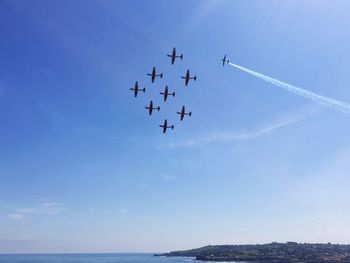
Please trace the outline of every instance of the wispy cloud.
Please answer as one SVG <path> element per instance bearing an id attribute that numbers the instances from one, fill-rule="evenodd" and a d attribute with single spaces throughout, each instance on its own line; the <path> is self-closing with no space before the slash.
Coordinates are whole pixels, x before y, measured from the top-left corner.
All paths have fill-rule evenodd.
<path id="1" fill-rule="evenodd" d="M 206 16 L 218 5 L 220 1 L 218 0 L 207 0 L 203 2 L 202 2 L 199 8 L 198 7 L 198 12 L 197 14 L 200 19 L 201 19 Z"/>
<path id="2" fill-rule="evenodd" d="M 172 181 L 177 177 L 175 175 L 167 174 L 162 174 L 161 177 L 164 181 Z"/>
<path id="3" fill-rule="evenodd" d="M 129 211 L 129 210 L 125 208 L 121 208 L 119 211 L 120 216 L 121 215 L 124 215 L 128 213 Z"/>
<path id="4" fill-rule="evenodd" d="M 2 205 L 2 209 L 3 208 L 8 211 L 7 216 L 8 218 L 19 221 L 31 216 L 40 215 L 57 215 L 61 213 L 62 212 L 67 210 L 63 205 L 63 203 L 57 202 L 50 202 L 44 201 L 46 202 L 41 202 L 38 204 L 34 206 L 28 207 L 21 207 L 10 205 Z"/>
<path id="5" fill-rule="evenodd" d="M 113 210 L 115 211 L 110 210 L 106 210 L 105 213 L 105 214 L 110 215 L 115 215 L 120 216 L 125 215 L 129 213 L 129 209 L 128 209 L 124 207 L 123 207 L 118 210 Z"/>
<path id="6" fill-rule="evenodd" d="M 192 30 L 207 16 L 215 9 L 220 2 L 219 0 L 204 0 L 206 1 L 201 1 L 199 6 L 193 10 L 195 12 L 191 18 L 190 22 L 188 24 L 187 31 L 191 31 Z"/>
<path id="7" fill-rule="evenodd" d="M 25 217 L 23 216 L 25 215 L 16 213 L 14 214 L 8 214 L 8 218 L 15 220 L 21 220 Z"/>
<path id="8" fill-rule="evenodd" d="M 249 131 L 241 133 L 233 132 L 222 132 L 209 135 L 184 141 L 170 143 L 168 146 L 173 148 L 176 147 L 192 147 L 207 144 L 218 142 L 238 141 L 243 140 L 253 139 L 276 130 L 302 121 L 314 115 L 319 112 L 319 109 L 314 107 L 303 110 L 297 114 L 288 115 L 269 124 L 264 127 L 257 129 L 253 131 Z"/>

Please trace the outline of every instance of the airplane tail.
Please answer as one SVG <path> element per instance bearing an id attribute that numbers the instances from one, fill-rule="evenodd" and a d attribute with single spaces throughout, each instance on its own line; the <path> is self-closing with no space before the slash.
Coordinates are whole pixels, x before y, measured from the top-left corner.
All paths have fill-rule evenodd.
<path id="1" fill-rule="evenodd" d="M 140 90 L 143 91 L 145 94 L 146 88 L 144 88 Z"/>
<path id="2" fill-rule="evenodd" d="M 174 129 L 174 125 L 172 125 L 171 127 L 172 131 Z"/>
<path id="3" fill-rule="evenodd" d="M 197 77 L 196 75 L 193 79 L 194 79 L 195 82 L 197 78 Z"/>
<path id="4" fill-rule="evenodd" d="M 157 110 L 160 111 L 160 106 L 159 107 L 158 105 Z"/>
<path id="5" fill-rule="evenodd" d="M 174 97 L 175 97 L 175 93 L 174 91 L 171 95 Z"/>
<path id="6" fill-rule="evenodd" d="M 161 73 L 160 76 L 160 78 L 163 78 L 163 73 Z"/>
<path id="7" fill-rule="evenodd" d="M 183 58 L 183 54 L 181 54 L 180 57 L 181 61 Z"/>
<path id="8" fill-rule="evenodd" d="M 187 114 L 191 117 L 192 116 L 192 112 L 189 112 L 189 114 Z"/>

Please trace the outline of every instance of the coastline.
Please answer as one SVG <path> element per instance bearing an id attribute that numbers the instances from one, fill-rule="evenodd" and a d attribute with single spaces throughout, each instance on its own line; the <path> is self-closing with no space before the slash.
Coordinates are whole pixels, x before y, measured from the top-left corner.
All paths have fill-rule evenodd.
<path id="1" fill-rule="evenodd" d="M 154 256 L 181 257 L 191 257 L 198 261 L 225 262 L 235 262 L 280 263 L 321 263 L 325 262 L 330 263 L 350 263 L 350 245 L 344 245 L 327 243 L 321 244 L 299 243 L 294 242 L 280 243 L 274 242 L 272 243 L 259 245 L 222 245 L 208 246 L 182 251 L 173 251 L 168 253 L 158 254 L 154 254 Z"/>

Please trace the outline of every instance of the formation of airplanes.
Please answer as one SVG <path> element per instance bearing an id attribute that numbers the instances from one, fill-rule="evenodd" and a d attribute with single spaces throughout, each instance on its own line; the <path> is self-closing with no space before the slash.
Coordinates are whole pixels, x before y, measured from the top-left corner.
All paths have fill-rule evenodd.
<path id="1" fill-rule="evenodd" d="M 153 66 L 151 73 L 147 73 L 147 76 L 151 77 L 151 83 L 155 83 L 157 78 L 163 79 L 164 74 L 157 72 L 156 66 Z M 183 61 L 183 54 L 178 54 L 175 47 L 171 50 L 171 54 L 166 54 L 171 60 L 171 65 L 174 65 L 177 58 Z M 166 85 L 163 91 L 159 93 L 163 98 L 164 103 L 168 101 L 169 96 L 175 97 L 175 91 L 170 91 L 168 85 Z M 148 115 L 152 115 L 154 111 L 159 111 L 161 110 L 160 106 L 155 106 L 153 100 L 150 100 L 150 104 L 144 107 L 148 111 Z M 134 87 L 129 89 L 133 91 L 135 99 L 140 92 L 146 93 L 146 88 L 140 88 L 138 81 L 136 81 Z M 190 80 L 197 80 L 197 75 L 191 76 L 190 74 L 190 70 L 187 70 L 185 75 L 180 78 L 185 80 L 185 86 L 188 86 Z M 180 121 L 183 121 L 186 115 L 190 117 L 192 116 L 192 112 L 186 112 L 185 106 L 182 106 L 181 110 L 176 113 L 180 115 Z M 162 124 L 158 126 L 162 128 L 163 133 L 166 133 L 168 129 L 174 129 L 175 125 L 169 125 L 166 118 Z"/>
<path id="2" fill-rule="evenodd" d="M 171 92 L 170 93 L 168 85 L 166 85 L 163 92 L 158 93 L 163 96 L 163 102 L 167 102 L 169 96 L 175 97 L 175 91 Z M 183 60 L 183 54 L 178 55 L 175 46 L 170 54 L 166 56 L 171 58 L 171 65 L 174 65 L 176 58 Z M 180 121 L 183 121 L 186 115 L 190 117 L 192 116 L 192 111 L 186 112 L 186 108 L 184 104 L 180 111 L 176 112 L 180 117 Z M 191 76 L 188 68 L 185 75 L 180 78 L 185 80 L 185 86 L 188 86 L 190 80 L 198 80 L 196 75 Z M 163 73 L 157 74 L 155 65 L 154 67 L 153 65 L 152 72 L 146 75 L 151 77 L 151 82 L 154 83 L 157 77 L 163 78 Z M 146 93 L 146 88 L 139 88 L 138 80 L 136 81 L 134 87 L 129 89 L 134 92 L 134 97 L 136 98 L 139 92 Z M 153 101 L 151 99 L 149 105 L 144 108 L 148 110 L 148 115 L 152 115 L 154 110 L 160 111 L 160 106 L 154 106 Z M 168 129 L 174 129 L 175 125 L 168 125 L 168 121 L 166 118 L 162 124 L 158 126 L 162 128 L 164 134 Z M 227 58 L 226 53 L 221 60 L 223 65 L 231 63 Z"/>

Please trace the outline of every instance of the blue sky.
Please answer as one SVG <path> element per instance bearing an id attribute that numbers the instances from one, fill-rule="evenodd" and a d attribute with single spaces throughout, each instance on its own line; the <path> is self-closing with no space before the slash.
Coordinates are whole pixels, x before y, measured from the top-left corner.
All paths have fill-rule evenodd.
<path id="1" fill-rule="evenodd" d="M 350 116 L 287 92 L 228 66 L 222 67 L 219 60 L 226 53 L 232 62 L 317 93 L 350 103 L 350 72 L 349 51 L 350 33 L 348 13 L 350 2 L 343 0 L 274 1 L 270 0 L 248 1 L 72 1 L 1 0 L 0 8 L 0 253 L 33 252 L 151 252 L 190 248 L 210 244 L 261 243 L 275 241 L 322 242 L 350 243 L 348 199 L 349 201 Z M 185 58 L 172 66 L 166 55 L 175 45 Z M 166 76 L 152 85 L 146 74 L 155 65 Z M 176 91 L 176 98 L 164 104 L 159 93 L 165 85 Z M 189 68 L 199 79 L 185 88 L 180 77 Z M 137 79 L 148 91 L 135 99 L 129 90 Z M 194 113 L 181 124 L 175 113 L 184 104 Z M 166 117 L 176 128 L 163 136 L 158 126 Z M 144 108 L 151 98 L 162 110 L 149 117 Z"/>

